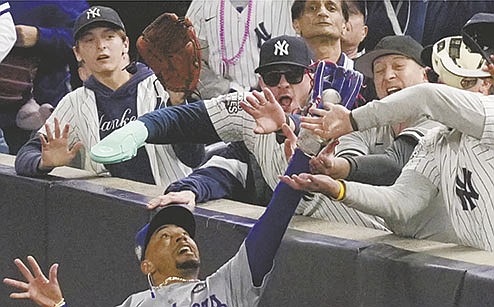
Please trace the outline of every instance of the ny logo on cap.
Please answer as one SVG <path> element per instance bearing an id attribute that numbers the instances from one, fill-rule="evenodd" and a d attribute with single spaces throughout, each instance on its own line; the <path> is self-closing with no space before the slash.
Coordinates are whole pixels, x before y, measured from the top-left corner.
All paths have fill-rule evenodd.
<path id="1" fill-rule="evenodd" d="M 97 17 L 101 17 L 100 10 L 100 8 L 95 7 L 93 8 L 89 8 L 87 12 L 87 19 L 95 18 Z"/>
<path id="2" fill-rule="evenodd" d="M 288 49 L 289 45 L 286 40 L 282 40 L 284 41 L 277 41 L 274 46 L 275 47 L 274 51 L 274 55 L 284 56 L 285 55 L 289 55 Z"/>

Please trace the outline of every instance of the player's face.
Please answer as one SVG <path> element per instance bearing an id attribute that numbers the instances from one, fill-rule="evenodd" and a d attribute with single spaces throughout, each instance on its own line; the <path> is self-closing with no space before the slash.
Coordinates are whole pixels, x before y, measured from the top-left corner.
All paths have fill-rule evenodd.
<path id="1" fill-rule="evenodd" d="M 300 18 L 293 21 L 293 25 L 296 31 L 305 39 L 311 39 L 319 37 L 329 37 L 335 39 L 339 39 L 342 33 L 343 25 L 345 21 L 343 15 L 341 5 L 341 1 L 337 0 L 308 0 L 305 4 L 304 10 Z"/>
<path id="2" fill-rule="evenodd" d="M 184 229 L 175 225 L 165 225 L 154 233 L 150 240 L 146 249 L 146 259 L 153 263 L 156 269 L 155 273 L 160 275 L 153 274 L 153 280 L 158 281 L 160 276 L 175 276 L 188 278 L 192 275 L 197 274 L 199 268 L 200 262 L 198 247 L 194 241 Z"/>
<path id="3" fill-rule="evenodd" d="M 282 67 L 274 68 L 269 71 L 261 73 L 260 84 L 262 88 L 268 87 L 282 107 L 285 113 L 291 114 L 296 113 L 303 107 L 305 106 L 308 100 L 311 87 L 311 82 L 310 77 L 304 68 L 293 66 L 290 69 L 285 66 L 282 70 Z"/>
<path id="4" fill-rule="evenodd" d="M 105 27 L 97 27 L 87 31 L 80 37 L 74 50 L 74 52 L 78 61 L 83 61 L 86 69 L 96 76 L 110 74 L 116 72 L 120 72 L 126 65 L 125 57 L 128 52 L 129 43 L 128 38 L 122 39 L 117 30 Z"/>
<path id="5" fill-rule="evenodd" d="M 422 67 L 413 60 L 401 55 L 392 54 L 379 57 L 373 62 L 373 74 L 377 97 L 381 99 L 393 93 L 405 88 L 422 83 L 427 82 L 427 77 L 425 68 Z"/>

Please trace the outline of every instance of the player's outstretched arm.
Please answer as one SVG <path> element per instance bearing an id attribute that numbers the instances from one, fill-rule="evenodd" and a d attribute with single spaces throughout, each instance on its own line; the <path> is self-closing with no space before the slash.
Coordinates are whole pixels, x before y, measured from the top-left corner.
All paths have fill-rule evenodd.
<path id="1" fill-rule="evenodd" d="M 295 211 L 303 195 L 303 191 L 294 190 L 290 186 L 283 182 L 279 182 L 274 191 L 273 196 L 264 213 L 250 231 L 245 241 L 248 260 L 254 286 L 260 286 L 264 278 L 273 266 L 273 260 L 280 245 L 282 238 Z M 295 155 L 300 154 L 304 157 L 304 161 L 297 159 L 296 163 L 291 162 L 286 170 L 286 174 L 297 174 L 309 171 L 308 163 L 308 159 L 302 152 L 298 151 Z M 288 134 L 284 136 L 290 137 Z"/>
<path id="2" fill-rule="evenodd" d="M 12 293 L 9 295 L 13 299 L 30 299 L 37 304 L 44 307 L 64 306 L 62 293 L 57 278 L 58 268 L 58 264 L 53 264 L 49 271 L 49 278 L 46 278 L 34 257 L 28 255 L 27 259 L 32 271 L 32 273 L 20 259 L 15 259 L 14 262 L 25 279 L 27 281 L 22 281 L 9 278 L 5 278 L 3 282 L 8 285 L 16 288 L 22 292 Z"/>

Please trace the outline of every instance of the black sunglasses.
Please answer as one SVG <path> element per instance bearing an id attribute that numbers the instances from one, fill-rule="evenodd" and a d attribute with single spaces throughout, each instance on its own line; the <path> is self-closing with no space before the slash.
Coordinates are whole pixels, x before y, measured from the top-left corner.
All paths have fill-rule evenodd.
<path id="1" fill-rule="evenodd" d="M 295 68 L 297 69 L 292 69 L 285 71 L 273 71 L 261 73 L 260 74 L 263 79 L 264 83 L 269 86 L 275 86 L 279 84 L 282 75 L 284 75 L 288 83 L 293 84 L 297 84 L 301 82 L 305 73 L 305 68 Z"/>

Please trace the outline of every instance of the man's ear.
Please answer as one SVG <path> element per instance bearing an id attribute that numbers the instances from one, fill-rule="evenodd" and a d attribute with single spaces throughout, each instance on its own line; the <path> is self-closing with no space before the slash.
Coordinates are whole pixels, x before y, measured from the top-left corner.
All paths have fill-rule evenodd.
<path id="1" fill-rule="evenodd" d="M 129 51 L 130 42 L 128 37 L 126 35 L 126 38 L 124 42 L 124 53 L 128 53 Z"/>
<path id="2" fill-rule="evenodd" d="M 82 61 L 82 57 L 79 55 L 78 48 L 77 46 L 73 46 L 72 49 L 73 52 L 75 57 L 76 57 L 77 62 L 81 62 Z"/>
<path id="3" fill-rule="evenodd" d="M 292 25 L 295 31 L 298 35 L 301 35 L 301 31 L 299 22 L 298 20 L 294 20 L 292 23 Z"/>
<path id="4" fill-rule="evenodd" d="M 141 271 L 146 275 L 150 273 L 154 273 L 155 269 L 154 264 L 150 261 L 146 259 L 141 262 Z"/>

